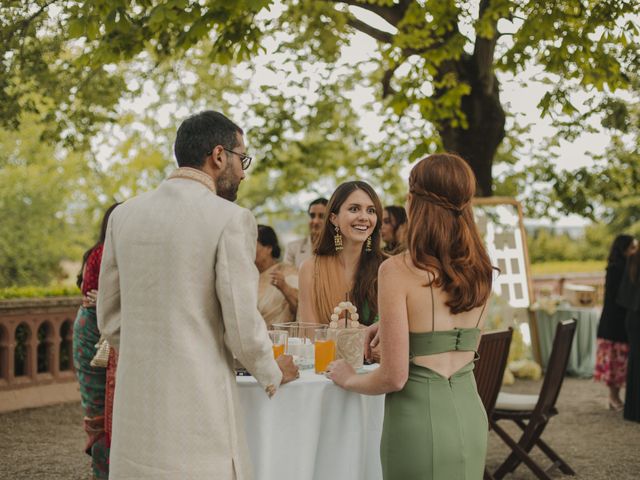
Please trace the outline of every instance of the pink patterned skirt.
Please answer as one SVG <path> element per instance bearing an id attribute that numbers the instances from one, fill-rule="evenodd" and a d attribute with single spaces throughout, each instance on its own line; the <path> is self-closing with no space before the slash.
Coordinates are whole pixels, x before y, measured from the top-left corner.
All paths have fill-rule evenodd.
<path id="1" fill-rule="evenodd" d="M 597 338 L 597 355 L 594 375 L 594 379 L 605 383 L 610 387 L 620 387 L 624 385 L 626 380 L 628 351 L 629 347 L 627 343 L 618 342 Z"/>

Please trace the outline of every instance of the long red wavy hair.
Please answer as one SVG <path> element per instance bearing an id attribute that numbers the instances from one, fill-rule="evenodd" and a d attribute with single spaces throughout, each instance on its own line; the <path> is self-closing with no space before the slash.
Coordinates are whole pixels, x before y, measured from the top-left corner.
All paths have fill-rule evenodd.
<path id="1" fill-rule="evenodd" d="M 408 250 L 414 265 L 434 275 L 433 285 L 442 288 L 448 295 L 447 305 L 453 314 L 469 311 L 486 303 L 491 291 L 493 268 L 475 223 L 471 206 L 471 201 L 476 191 L 476 179 L 469 165 L 461 158 L 452 154 L 443 153 L 428 156 L 415 165 L 409 177 L 408 220 Z"/>

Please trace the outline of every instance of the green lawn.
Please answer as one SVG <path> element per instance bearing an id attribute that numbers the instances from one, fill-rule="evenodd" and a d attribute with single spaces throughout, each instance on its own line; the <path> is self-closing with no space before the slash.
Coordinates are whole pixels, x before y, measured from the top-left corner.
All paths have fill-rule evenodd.
<path id="1" fill-rule="evenodd" d="M 531 265 L 532 275 L 538 275 L 556 274 L 567 273 L 604 273 L 606 266 L 606 260 L 586 260 L 584 261 L 555 261 L 533 264 Z"/>

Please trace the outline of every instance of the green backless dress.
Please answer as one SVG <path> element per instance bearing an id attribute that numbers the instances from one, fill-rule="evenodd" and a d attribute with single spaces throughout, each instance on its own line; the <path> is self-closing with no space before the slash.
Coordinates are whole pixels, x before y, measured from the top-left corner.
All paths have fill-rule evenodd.
<path id="1" fill-rule="evenodd" d="M 452 330 L 417 333 L 409 332 L 410 348 L 409 379 L 402 391 L 386 394 L 381 450 L 381 460 L 384 480 L 481 480 L 483 476 L 488 432 L 487 416 L 478 394 L 473 371 L 474 363 L 470 362 L 448 378 L 428 368 L 410 362 L 413 357 L 453 351 L 475 351 L 480 334 L 479 328 L 457 328 Z"/>

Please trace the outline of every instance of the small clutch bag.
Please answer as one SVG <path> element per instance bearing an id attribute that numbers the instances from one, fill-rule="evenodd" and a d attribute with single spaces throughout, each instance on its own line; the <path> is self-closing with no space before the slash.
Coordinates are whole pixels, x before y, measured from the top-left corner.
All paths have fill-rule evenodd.
<path id="1" fill-rule="evenodd" d="M 96 345 L 97 350 L 95 355 L 89 364 L 93 367 L 99 367 L 106 368 L 108 365 L 110 346 L 107 340 L 101 337 L 99 341 Z"/>

